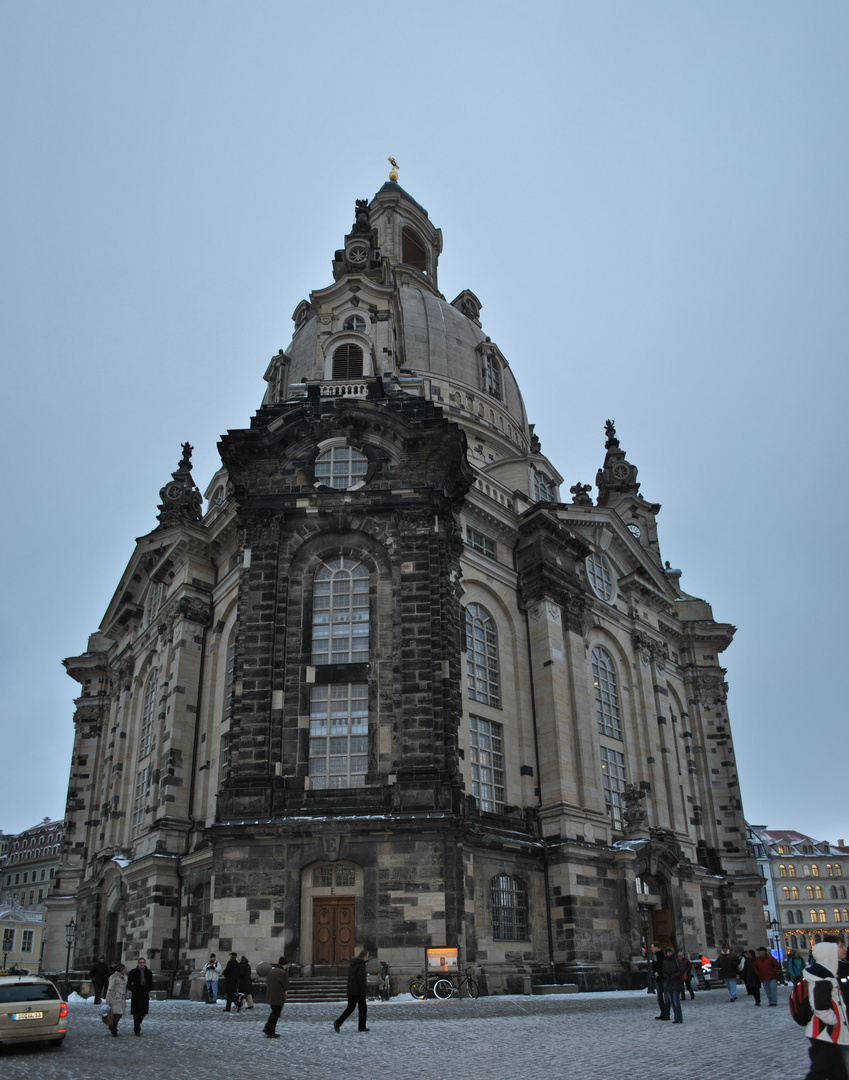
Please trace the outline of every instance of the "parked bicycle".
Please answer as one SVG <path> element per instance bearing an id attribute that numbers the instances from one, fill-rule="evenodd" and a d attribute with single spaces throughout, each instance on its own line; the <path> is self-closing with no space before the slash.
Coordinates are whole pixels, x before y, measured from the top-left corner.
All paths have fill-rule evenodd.
<path id="1" fill-rule="evenodd" d="M 420 974 L 412 979 L 409 985 L 409 991 L 412 996 L 419 999 L 424 999 L 433 994 L 435 983 L 438 977 L 434 976 L 425 978 L 424 974 Z"/>
<path id="2" fill-rule="evenodd" d="M 474 999 L 479 998 L 479 985 L 472 976 L 471 969 L 467 968 L 462 976 L 443 977 L 437 980 L 432 990 L 436 997 L 444 1000 L 454 996 L 468 996 Z"/>

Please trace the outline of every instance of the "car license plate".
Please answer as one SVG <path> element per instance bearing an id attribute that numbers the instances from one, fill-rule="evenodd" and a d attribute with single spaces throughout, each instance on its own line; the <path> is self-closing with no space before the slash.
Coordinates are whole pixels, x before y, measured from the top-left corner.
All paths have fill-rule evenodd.
<path id="1" fill-rule="evenodd" d="M 21 1021 L 37 1019 L 43 1019 L 43 1012 L 29 1012 L 27 1013 L 16 1013 L 12 1014 L 13 1021 Z"/>

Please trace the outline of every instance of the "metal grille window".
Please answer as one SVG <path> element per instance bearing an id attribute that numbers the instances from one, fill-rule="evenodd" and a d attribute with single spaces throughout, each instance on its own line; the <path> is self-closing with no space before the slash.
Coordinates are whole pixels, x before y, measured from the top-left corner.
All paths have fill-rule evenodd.
<path id="1" fill-rule="evenodd" d="M 494 540 L 470 526 L 466 526 L 466 536 L 469 546 L 492 559 L 496 559 L 496 548 Z"/>
<path id="2" fill-rule="evenodd" d="M 316 481 L 334 489 L 348 490 L 365 479 L 368 466 L 368 458 L 351 447 L 342 447 L 334 447 L 320 454 L 315 461 L 314 472 Z"/>
<path id="3" fill-rule="evenodd" d="M 593 590 L 599 598 L 607 602 L 611 601 L 614 592 L 612 575 L 606 560 L 600 555 L 590 554 L 586 560 L 586 565 L 588 577 Z"/>
<path id="4" fill-rule="evenodd" d="M 158 670 L 152 672 L 148 678 L 145 688 L 139 743 L 139 755 L 141 759 L 151 753 L 153 745 L 153 736 L 156 708 L 156 697 L 158 681 Z"/>
<path id="5" fill-rule="evenodd" d="M 323 564 L 316 573 L 313 601 L 312 638 L 312 663 L 318 665 L 363 662 L 368 661 L 369 639 L 369 573 L 366 567 L 355 561 L 341 556 Z"/>
<path id="6" fill-rule="evenodd" d="M 472 786 L 472 793 L 477 800 L 481 810 L 492 812 L 502 812 L 505 801 L 503 743 L 503 729 L 501 724 L 470 715 L 469 719 L 470 731 Z"/>
<path id="7" fill-rule="evenodd" d="M 624 791 L 626 780 L 624 757 L 622 753 L 601 746 L 601 763 L 605 801 L 609 813 L 613 821 L 614 827 L 618 829 L 622 829 L 622 795 Z"/>
<path id="8" fill-rule="evenodd" d="M 359 346 L 352 344 L 344 344 L 334 351 L 332 359 L 332 380 L 339 380 L 363 377 L 363 351 Z"/>
<path id="9" fill-rule="evenodd" d="M 466 631 L 468 694 L 470 699 L 482 702 L 500 708 L 500 688 L 497 638 L 494 621 L 487 610 L 480 604 L 470 604 L 466 609 Z"/>
<path id="10" fill-rule="evenodd" d="M 519 879 L 506 875 L 498 875 L 491 880 L 490 887 L 493 938 L 501 940 L 528 940 L 527 893 L 524 883 Z"/>
<path id="11" fill-rule="evenodd" d="M 555 487 L 552 481 L 542 473 L 534 470 L 533 478 L 534 482 L 534 494 L 536 501 L 555 501 Z"/>
<path id="12" fill-rule="evenodd" d="M 341 683 L 313 687 L 311 692 L 309 774 L 312 789 L 333 789 L 364 786 L 368 767 L 368 684 Z"/>
<path id="13" fill-rule="evenodd" d="M 595 693 L 598 728 L 600 734 L 619 739 L 621 735 L 621 728 L 616 675 L 612 658 L 606 650 L 597 646 L 592 651 L 592 671 Z"/>
<path id="14" fill-rule="evenodd" d="M 141 827 L 145 813 L 145 802 L 150 780 L 150 768 L 146 767 L 138 772 L 134 795 L 132 824 L 134 831 L 138 831 Z"/>

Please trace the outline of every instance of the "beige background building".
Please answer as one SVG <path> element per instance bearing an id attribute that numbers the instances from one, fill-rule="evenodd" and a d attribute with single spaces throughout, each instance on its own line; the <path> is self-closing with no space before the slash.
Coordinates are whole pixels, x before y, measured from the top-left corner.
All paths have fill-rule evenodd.
<path id="1" fill-rule="evenodd" d="M 244 952 L 255 961 L 285 953 L 309 976 L 335 972 L 363 945 L 388 963 L 399 981 L 421 970 L 425 947 L 454 947 L 490 993 L 519 989 L 524 974 L 539 983 L 576 982 L 585 988 L 628 987 L 644 978 L 643 949 L 654 938 L 692 951 L 763 940 L 760 885 L 746 837 L 720 658 L 735 630 L 680 587 L 680 573 L 661 560 L 655 503 L 646 500 L 612 422 L 606 425 L 593 501 L 589 484 L 569 483 L 541 450 L 507 359 L 482 329 L 480 300 L 468 289 L 449 303 L 437 289 L 442 233 L 393 177 L 370 202 L 357 202 L 354 226 L 333 258 L 333 281 L 296 305 L 293 341 L 266 368 L 267 394 L 248 428 L 225 434 L 205 513 L 191 474 L 191 446 L 162 490 L 158 526 L 139 541 L 99 629 L 66 668 L 79 684 L 63 866 L 51 902 L 51 923 L 78 920 L 77 962 L 140 953 L 181 981 L 199 968 L 209 950 Z"/>

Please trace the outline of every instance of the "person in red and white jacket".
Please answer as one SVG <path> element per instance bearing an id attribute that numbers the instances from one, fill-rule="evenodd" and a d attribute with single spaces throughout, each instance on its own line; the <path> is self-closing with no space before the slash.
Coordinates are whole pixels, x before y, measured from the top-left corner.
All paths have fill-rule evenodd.
<path id="1" fill-rule="evenodd" d="M 814 1015 L 805 1030 L 810 1042 L 809 1054 L 812 1064 L 805 1080 L 846 1080 L 847 1074 L 844 1062 L 843 1047 L 849 1045 L 849 1018 L 837 976 L 839 959 L 838 945 L 833 942 L 818 942 L 813 947 L 813 963 L 805 970 L 804 974 Z"/>

